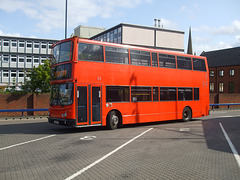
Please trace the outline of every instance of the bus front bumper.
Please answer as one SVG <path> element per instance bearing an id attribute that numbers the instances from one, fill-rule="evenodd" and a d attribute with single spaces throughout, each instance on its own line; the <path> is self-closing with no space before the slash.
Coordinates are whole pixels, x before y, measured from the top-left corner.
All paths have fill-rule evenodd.
<path id="1" fill-rule="evenodd" d="M 56 118 L 48 117 L 48 122 L 54 124 L 68 126 L 76 127 L 76 120 L 74 119 L 64 119 Z"/>

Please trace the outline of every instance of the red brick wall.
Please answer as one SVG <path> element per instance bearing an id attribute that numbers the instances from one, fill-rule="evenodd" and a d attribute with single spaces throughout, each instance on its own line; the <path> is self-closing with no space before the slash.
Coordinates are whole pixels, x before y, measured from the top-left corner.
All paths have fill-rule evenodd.
<path id="1" fill-rule="evenodd" d="M 240 93 L 210 93 L 210 104 L 216 104 L 220 103 L 218 104 L 227 103 L 240 103 Z M 231 106 L 229 107 L 232 108 L 240 108 L 240 106 L 235 106 L 237 107 Z M 219 107 L 222 108 L 227 108 L 225 107 Z"/>
<path id="2" fill-rule="evenodd" d="M 18 94 L 12 93 L 14 94 L 0 94 L 0 109 L 31 109 L 48 108 L 49 106 L 49 104 L 50 94 Z M 42 111 L 44 112 L 39 111 L 41 112 L 24 112 L 24 115 L 46 115 L 49 113 L 46 111 Z M 12 113 L 6 112 L 8 113 L 0 113 L 0 116 L 20 116 L 23 114 L 20 112 L 16 112 Z"/>
<path id="3" fill-rule="evenodd" d="M 219 93 L 219 83 L 223 83 L 223 93 L 229 93 L 229 82 L 235 83 L 234 84 L 234 93 L 240 93 L 240 80 L 239 82 L 240 76 L 240 66 L 227 66 L 225 67 L 215 67 L 209 68 L 209 74 L 210 72 L 210 71 L 214 71 L 214 76 L 210 76 L 209 78 L 209 82 L 212 83 L 214 83 L 214 92 L 212 93 Z M 223 76 L 219 76 L 219 71 L 220 71 L 223 70 L 224 72 Z M 234 70 L 234 76 L 230 76 L 230 70 Z"/>

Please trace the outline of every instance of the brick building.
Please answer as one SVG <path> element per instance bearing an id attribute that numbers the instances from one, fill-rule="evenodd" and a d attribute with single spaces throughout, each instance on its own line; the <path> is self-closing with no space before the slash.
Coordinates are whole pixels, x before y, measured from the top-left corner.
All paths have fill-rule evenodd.
<path id="1" fill-rule="evenodd" d="M 240 47 L 236 47 L 234 48 L 226 49 L 214 51 L 204 52 L 200 55 L 207 57 L 209 69 L 209 81 L 210 93 L 240 93 Z"/>

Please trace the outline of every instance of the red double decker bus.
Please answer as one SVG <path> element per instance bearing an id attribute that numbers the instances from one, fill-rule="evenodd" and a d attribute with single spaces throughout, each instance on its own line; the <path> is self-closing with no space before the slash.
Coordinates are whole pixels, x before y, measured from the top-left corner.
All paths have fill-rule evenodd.
<path id="1" fill-rule="evenodd" d="M 129 124 L 180 119 L 187 122 L 193 118 L 205 116 L 209 114 L 209 77 L 206 57 L 202 57 L 139 47 L 97 41 L 82 39 L 77 37 L 73 37 L 56 43 L 53 47 L 52 53 L 51 76 L 51 94 L 49 112 L 49 123 L 57 124 L 76 127 L 95 126 L 107 126 L 111 129 L 115 129 L 124 124 Z"/>

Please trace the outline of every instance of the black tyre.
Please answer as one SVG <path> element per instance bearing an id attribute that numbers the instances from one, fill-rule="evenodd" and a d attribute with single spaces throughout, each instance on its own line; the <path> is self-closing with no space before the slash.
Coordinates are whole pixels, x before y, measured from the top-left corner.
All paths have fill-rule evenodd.
<path id="1" fill-rule="evenodd" d="M 118 125 L 119 127 L 120 122 L 120 118 L 116 111 L 112 111 L 108 114 L 107 119 L 107 125 L 108 129 L 112 129 L 111 130 L 117 129 Z"/>
<path id="2" fill-rule="evenodd" d="M 192 112 L 190 108 L 189 107 L 185 107 L 182 114 L 182 119 L 184 122 L 189 121 L 192 119 Z"/>

